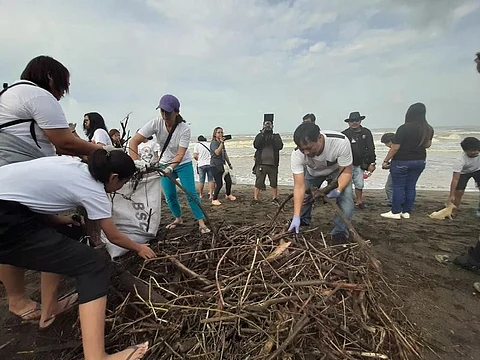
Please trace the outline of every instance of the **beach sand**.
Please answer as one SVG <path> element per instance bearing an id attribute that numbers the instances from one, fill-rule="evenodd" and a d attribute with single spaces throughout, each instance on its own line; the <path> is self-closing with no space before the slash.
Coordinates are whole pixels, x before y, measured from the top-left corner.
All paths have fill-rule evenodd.
<path id="1" fill-rule="evenodd" d="M 370 241 L 377 257 L 381 261 L 384 273 L 389 283 L 404 301 L 404 311 L 412 322 L 416 324 L 436 354 L 427 349 L 423 349 L 423 358 L 428 360 L 441 359 L 480 359 L 480 295 L 472 288 L 473 283 L 480 280 L 480 276 L 452 265 L 439 264 L 434 258 L 434 254 L 446 254 L 454 256 L 465 251 L 468 246 L 474 245 L 480 235 L 479 220 L 475 215 L 478 198 L 478 192 L 466 193 L 459 215 L 453 220 L 433 220 L 427 217 L 432 212 L 443 208 L 448 193 L 439 191 L 418 191 L 416 207 L 411 219 L 398 221 L 381 218 L 380 213 L 388 211 L 385 202 L 384 192 L 380 190 L 367 190 L 364 196 L 369 208 L 355 211 L 353 224 L 363 238 Z M 79 345 L 78 339 L 71 339 L 72 327 L 78 326 L 75 312 L 64 319 L 58 319 L 54 328 L 46 335 L 38 332 L 36 325 L 10 325 L 14 322 L 6 309 L 3 287 L 0 291 L 2 298 L 0 306 L 0 359 L 60 359 L 57 352 L 51 345 L 64 345 L 74 341 L 74 345 Z M 250 206 L 254 188 L 249 185 L 234 185 L 233 193 L 238 199 L 234 202 L 224 200 L 222 191 L 220 198 L 222 206 L 214 207 L 204 200 L 204 205 L 213 221 L 218 224 L 222 222 L 239 225 L 252 225 L 270 220 L 279 207 L 270 202 L 271 190 L 262 191 L 260 203 Z M 317 205 L 313 212 L 313 223 L 309 230 L 317 231 L 320 242 L 322 232 L 327 238 L 332 228 L 332 211 L 327 205 Z M 177 231 L 197 231 L 190 212 L 183 199 L 184 221 L 188 226 Z M 29 276 L 29 291 L 35 299 L 39 298 L 38 275 Z M 292 218 L 292 204 L 291 200 L 276 220 L 286 223 Z M 162 227 L 173 220 L 164 203 L 162 209 Z M 38 354 L 16 354 L 20 351 L 29 351 L 34 349 L 52 349 Z M 291 192 L 291 188 L 280 187 L 280 202 Z M 167 237 L 175 237 L 175 231 L 170 231 Z M 2 346 L 12 340 L 10 344 Z"/>

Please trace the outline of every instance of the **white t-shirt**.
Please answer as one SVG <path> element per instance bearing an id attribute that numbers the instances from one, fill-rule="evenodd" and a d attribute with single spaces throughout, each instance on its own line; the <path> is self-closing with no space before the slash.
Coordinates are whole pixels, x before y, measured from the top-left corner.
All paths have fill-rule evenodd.
<path id="1" fill-rule="evenodd" d="M 325 137 L 325 144 L 323 152 L 319 156 L 311 157 L 304 155 L 301 151 L 297 149 L 292 152 L 291 159 L 291 169 L 293 174 L 300 174 L 304 173 L 304 165 L 311 176 L 315 177 L 320 176 L 328 176 L 340 167 L 344 167 L 352 165 L 353 160 L 350 142 L 348 138 L 343 134 L 339 132 L 326 130 L 327 131 L 320 131 L 320 134 Z"/>
<path id="2" fill-rule="evenodd" d="M 108 133 L 103 129 L 100 129 L 100 128 L 96 130 L 95 131 L 92 138 L 92 142 L 96 144 L 99 143 L 101 143 L 105 145 L 112 145 L 112 142 L 110 137 Z"/>
<path id="3" fill-rule="evenodd" d="M 55 147 L 49 140 L 42 129 L 68 129 L 69 127 L 64 113 L 59 103 L 51 93 L 37 86 L 24 84 L 12 87 L 0 96 L 0 125 L 12 121 L 22 119 L 35 119 L 35 132 L 38 143 L 41 147 L 39 150 L 46 156 L 51 156 L 56 155 Z M 18 137 L 34 147 L 37 147 L 31 135 L 30 130 L 31 121 L 15 125 L 6 127 L 0 130 Z"/>
<path id="4" fill-rule="evenodd" d="M 161 164 L 171 164 L 177 153 L 179 147 L 187 148 L 183 158 L 179 165 L 193 161 L 191 155 L 188 149 L 191 135 L 190 128 L 184 121 L 177 126 L 165 151 L 160 161 Z M 138 132 L 141 135 L 147 138 L 153 135 L 156 136 L 159 147 L 159 153 L 163 148 L 163 146 L 168 136 L 168 132 L 164 120 L 161 118 L 155 118 L 143 126 Z"/>
<path id="5" fill-rule="evenodd" d="M 193 152 L 197 154 L 198 154 L 198 167 L 201 167 L 206 165 L 210 165 L 211 154 L 210 151 L 210 143 L 205 141 L 195 143 Z"/>
<path id="6" fill-rule="evenodd" d="M 138 149 L 138 154 L 140 155 L 141 159 L 147 162 L 147 163 L 151 163 L 154 159 L 155 152 L 159 152 L 159 146 L 154 136 L 154 139 L 150 140 L 145 143 L 143 143 L 139 144 Z"/>
<path id="7" fill-rule="evenodd" d="M 472 158 L 467 156 L 465 152 L 463 152 L 461 156 L 458 157 L 455 161 L 453 165 L 453 172 L 464 174 L 472 173 L 477 171 L 480 170 L 480 156 L 479 156 Z"/>
<path id="8" fill-rule="evenodd" d="M 0 168 L 0 199 L 18 202 L 26 206 L 32 211 L 43 214 L 56 214 L 70 210 L 78 206 L 82 206 L 86 209 L 89 219 L 94 220 L 111 218 L 111 204 L 106 194 L 103 183 L 97 181 L 91 176 L 87 165 L 76 158 L 65 156 L 54 156 L 41 158 L 29 161 L 6 165 Z"/>

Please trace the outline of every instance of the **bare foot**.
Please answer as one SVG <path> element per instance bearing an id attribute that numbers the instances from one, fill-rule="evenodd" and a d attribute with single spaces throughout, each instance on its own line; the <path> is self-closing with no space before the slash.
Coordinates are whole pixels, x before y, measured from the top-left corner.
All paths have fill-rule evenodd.
<path id="1" fill-rule="evenodd" d="M 40 329 L 45 329 L 49 327 L 54 321 L 57 316 L 73 308 L 78 300 L 78 295 L 79 294 L 75 293 L 57 302 L 56 306 L 51 309 L 45 310 L 41 317 L 40 322 Z"/>
<path id="2" fill-rule="evenodd" d="M 28 298 L 25 298 L 20 300 L 10 301 L 9 306 L 9 311 L 18 316 L 23 320 L 35 320 L 40 318 L 41 314 L 41 308 L 40 304 Z"/>
<path id="3" fill-rule="evenodd" d="M 141 344 L 129 347 L 122 351 L 111 355 L 107 355 L 105 359 L 106 360 L 138 360 L 142 359 L 148 350 L 148 342 L 146 342 Z"/>

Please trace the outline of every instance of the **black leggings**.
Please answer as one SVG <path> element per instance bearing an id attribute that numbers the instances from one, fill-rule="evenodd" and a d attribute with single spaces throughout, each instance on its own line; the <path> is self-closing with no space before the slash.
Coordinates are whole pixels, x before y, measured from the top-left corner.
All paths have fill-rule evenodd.
<path id="1" fill-rule="evenodd" d="M 222 166 L 220 170 L 219 167 L 214 166 L 216 167 L 212 167 L 212 171 L 215 182 L 215 188 L 213 196 L 213 200 L 217 200 L 220 191 L 223 186 L 223 178 L 224 170 Z M 232 181 L 229 173 L 225 175 L 226 193 L 228 197 L 231 193 Z"/>
<path id="2" fill-rule="evenodd" d="M 37 215 L 20 203 L 0 200 L 0 264 L 7 264 L 26 269 L 59 274 L 75 278 L 80 305 L 107 295 L 109 285 L 110 269 L 110 260 L 106 254 L 70 238 L 43 224 Z"/>

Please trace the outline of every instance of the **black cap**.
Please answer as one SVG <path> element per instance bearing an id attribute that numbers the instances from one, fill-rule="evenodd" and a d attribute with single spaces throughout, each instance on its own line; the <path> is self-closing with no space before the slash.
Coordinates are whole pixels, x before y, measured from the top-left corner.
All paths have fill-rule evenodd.
<path id="1" fill-rule="evenodd" d="M 263 122 L 265 122 L 269 121 L 273 123 L 274 119 L 274 114 L 264 114 L 264 118 Z"/>

